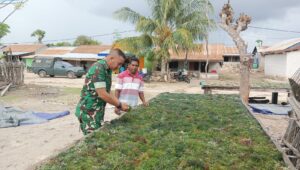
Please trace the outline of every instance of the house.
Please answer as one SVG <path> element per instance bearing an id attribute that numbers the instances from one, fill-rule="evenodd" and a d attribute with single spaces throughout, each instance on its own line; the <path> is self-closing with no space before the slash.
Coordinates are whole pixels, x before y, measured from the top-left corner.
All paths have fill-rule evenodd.
<path id="1" fill-rule="evenodd" d="M 73 64 L 74 65 L 82 66 L 86 68 L 85 69 L 89 68 L 93 63 L 100 59 L 102 59 L 109 55 L 111 49 L 115 48 L 119 48 L 117 46 L 107 45 L 83 45 L 76 48 L 72 51 L 69 53 L 62 56 L 63 60 L 65 60 Z M 140 69 L 143 69 L 144 67 L 144 57 L 139 57 L 140 65 Z M 127 55 L 129 55 L 129 53 L 125 51 L 123 52 Z M 113 72 L 118 73 L 118 69 Z"/>
<path id="2" fill-rule="evenodd" d="M 268 46 L 255 46 L 252 52 L 253 62 L 253 67 L 254 69 L 258 69 L 260 71 L 264 71 L 264 58 L 261 54 L 261 51 L 264 49 L 268 48 Z"/>
<path id="3" fill-rule="evenodd" d="M 264 69 L 265 75 L 270 76 L 274 76 L 278 77 L 287 78 L 291 77 L 300 67 L 300 38 L 296 38 L 298 39 L 293 39 L 284 41 L 264 49 L 260 50 L 260 53 L 264 59 Z"/>
<path id="4" fill-rule="evenodd" d="M 113 47 L 109 45 L 83 45 L 78 47 L 77 47 L 69 53 L 64 55 L 62 58 L 67 61 L 74 65 L 78 66 L 82 66 L 86 68 L 85 69 L 89 68 L 93 63 L 100 59 L 102 59 L 108 55 L 110 50 Z"/>
<path id="5" fill-rule="evenodd" d="M 40 44 L 14 44 L 12 45 L 6 46 L 3 50 L 3 51 L 8 53 L 14 60 L 19 60 L 23 61 L 26 65 L 30 65 L 31 67 L 32 59 L 26 59 L 26 56 L 29 56 L 34 55 L 46 49 L 47 47 L 46 45 Z"/>
<path id="6" fill-rule="evenodd" d="M 53 57 L 60 57 L 68 53 L 74 49 L 76 47 L 49 47 L 51 48 L 46 48 L 41 51 L 38 52 L 32 55 L 22 57 L 22 60 L 24 60 L 26 65 L 26 68 L 30 70 L 30 69 L 32 65 L 33 58 L 36 56 Z"/>
<path id="7" fill-rule="evenodd" d="M 201 46 L 200 50 L 196 51 L 189 52 L 186 59 L 186 56 L 184 52 L 179 52 L 178 54 L 172 51 L 170 51 L 170 58 L 169 67 L 171 71 L 176 71 L 179 69 L 183 69 L 185 61 L 187 61 L 187 66 L 189 71 L 197 73 L 199 75 L 201 75 L 201 73 L 205 73 L 206 59 L 207 56 L 206 53 L 205 45 L 201 45 Z M 208 47 L 209 61 L 208 68 L 208 72 L 211 73 L 216 73 L 220 72 L 221 68 L 228 64 L 235 63 L 239 64 L 239 55 L 238 50 L 236 47 L 232 47 L 226 46 L 223 44 L 209 44 Z"/>
<path id="8" fill-rule="evenodd" d="M 253 66 L 252 64 L 253 68 L 254 69 L 258 69 L 260 71 L 264 71 L 264 56 L 263 58 L 260 52 L 265 49 L 269 47 L 270 46 L 263 46 L 263 41 L 261 40 L 257 40 L 256 42 L 256 46 L 254 48 L 252 52 Z"/>
<path id="9" fill-rule="evenodd" d="M 31 68 L 32 61 L 35 56 L 46 57 L 59 57 L 75 66 L 81 66 L 85 68 L 86 69 L 90 67 L 93 63 L 100 59 L 104 58 L 109 53 L 105 54 L 107 53 L 102 51 L 109 51 L 111 47 L 112 46 L 94 45 L 90 45 L 92 46 L 86 45 L 82 45 L 84 46 L 72 47 L 52 47 L 46 48 L 41 51 L 37 52 L 31 55 L 25 56 L 24 55 L 23 59 L 26 60 L 26 64 L 27 68 Z"/>

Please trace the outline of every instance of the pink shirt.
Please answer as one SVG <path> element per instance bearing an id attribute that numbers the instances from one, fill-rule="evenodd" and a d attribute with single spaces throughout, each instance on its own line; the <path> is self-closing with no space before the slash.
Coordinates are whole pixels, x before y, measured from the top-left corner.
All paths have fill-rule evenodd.
<path id="1" fill-rule="evenodd" d="M 120 90 L 120 96 L 119 100 L 122 102 L 124 102 L 133 107 L 138 105 L 139 93 L 143 93 L 144 84 L 143 80 L 141 76 L 139 76 L 138 71 L 133 77 L 128 70 L 126 70 L 118 75 L 117 80 L 115 87 L 116 90 Z"/>

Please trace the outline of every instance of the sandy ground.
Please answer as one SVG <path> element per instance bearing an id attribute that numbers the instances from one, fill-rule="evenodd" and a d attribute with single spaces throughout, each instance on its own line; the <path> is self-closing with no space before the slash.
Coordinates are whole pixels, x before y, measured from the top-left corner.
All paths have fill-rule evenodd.
<path id="1" fill-rule="evenodd" d="M 74 113 L 74 109 L 79 99 L 79 91 L 82 86 L 84 79 L 48 78 L 39 78 L 33 74 L 25 74 L 25 82 L 26 86 L 13 90 L 8 93 L 6 97 L 0 99 L 0 104 L 7 106 L 12 106 L 27 110 L 50 112 L 56 112 L 68 110 L 72 113 L 65 117 L 51 121 L 47 123 L 36 125 L 24 126 L 13 128 L 4 128 L 0 129 L 0 170 L 14 170 L 31 169 L 39 162 L 57 154 L 70 145 L 79 139 L 83 138 L 82 134 L 79 130 L 79 125 Z M 145 85 L 145 91 L 146 99 L 148 100 L 163 92 L 188 93 L 194 93 L 198 94 L 203 93 L 199 86 L 199 80 L 192 80 L 191 84 L 181 83 L 150 83 Z M 287 126 L 288 117 L 282 116 L 269 116 L 256 114 L 256 116 L 270 132 L 277 139 L 281 138 Z M 108 106 L 106 110 L 105 121 L 109 121 L 118 117 L 113 111 L 113 106 Z M 268 95 L 270 98 L 270 93 L 257 93 L 253 92 L 252 96 Z M 286 101 L 286 94 L 280 94 L 280 101 Z M 213 93 L 237 93 L 235 92 L 213 91 Z"/>

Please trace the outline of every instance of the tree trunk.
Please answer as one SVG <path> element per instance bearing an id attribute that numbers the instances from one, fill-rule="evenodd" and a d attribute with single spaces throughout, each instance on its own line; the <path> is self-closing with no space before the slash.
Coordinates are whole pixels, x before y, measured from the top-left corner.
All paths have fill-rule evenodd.
<path id="1" fill-rule="evenodd" d="M 208 78 L 208 72 L 209 58 L 208 42 L 208 36 L 206 36 L 205 39 L 206 53 L 206 63 L 205 68 L 206 78 Z"/>
<path id="2" fill-rule="evenodd" d="M 240 63 L 240 95 L 242 99 L 245 103 L 248 103 L 248 101 L 250 93 L 250 67 L 249 63 L 250 59 L 248 55 L 244 53 L 242 55 L 241 53 L 240 60 L 241 60 Z"/>
<path id="3" fill-rule="evenodd" d="M 188 51 L 189 50 L 185 49 L 185 56 L 184 69 L 188 70 L 187 67 L 188 69 L 187 63 L 188 65 Z"/>
<path id="4" fill-rule="evenodd" d="M 161 74 L 163 77 L 166 73 L 166 68 L 167 60 L 163 57 L 161 61 Z"/>
<path id="5" fill-rule="evenodd" d="M 167 62 L 166 66 L 167 64 L 167 74 L 165 82 L 166 80 L 166 82 L 170 80 L 170 73 L 169 66 L 169 62 Z"/>

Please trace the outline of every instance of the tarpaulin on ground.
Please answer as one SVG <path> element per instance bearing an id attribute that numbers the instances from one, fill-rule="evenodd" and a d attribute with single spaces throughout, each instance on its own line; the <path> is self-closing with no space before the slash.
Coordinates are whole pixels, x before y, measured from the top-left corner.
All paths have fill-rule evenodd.
<path id="1" fill-rule="evenodd" d="M 265 114 L 283 115 L 288 115 L 288 112 L 292 110 L 292 107 L 289 105 L 284 106 L 280 105 L 272 104 L 250 104 L 248 105 L 252 108 L 253 112 L 255 112 Z"/>
<path id="2" fill-rule="evenodd" d="M 51 119 L 59 118 L 65 116 L 69 114 L 69 111 L 67 111 L 59 113 L 52 113 L 54 114 L 46 113 L 35 113 L 31 111 L 24 111 L 20 109 L 12 107 L 6 107 L 0 106 L 0 128 L 13 127 L 25 125 L 36 124 L 48 122 L 48 120 L 53 120 Z"/>
<path id="3" fill-rule="evenodd" d="M 63 111 L 65 112 L 54 113 L 50 114 L 48 113 L 38 112 L 32 113 L 38 117 L 42 118 L 43 119 L 49 120 L 56 119 L 62 117 L 63 117 L 70 114 L 70 112 L 68 111 Z"/>

